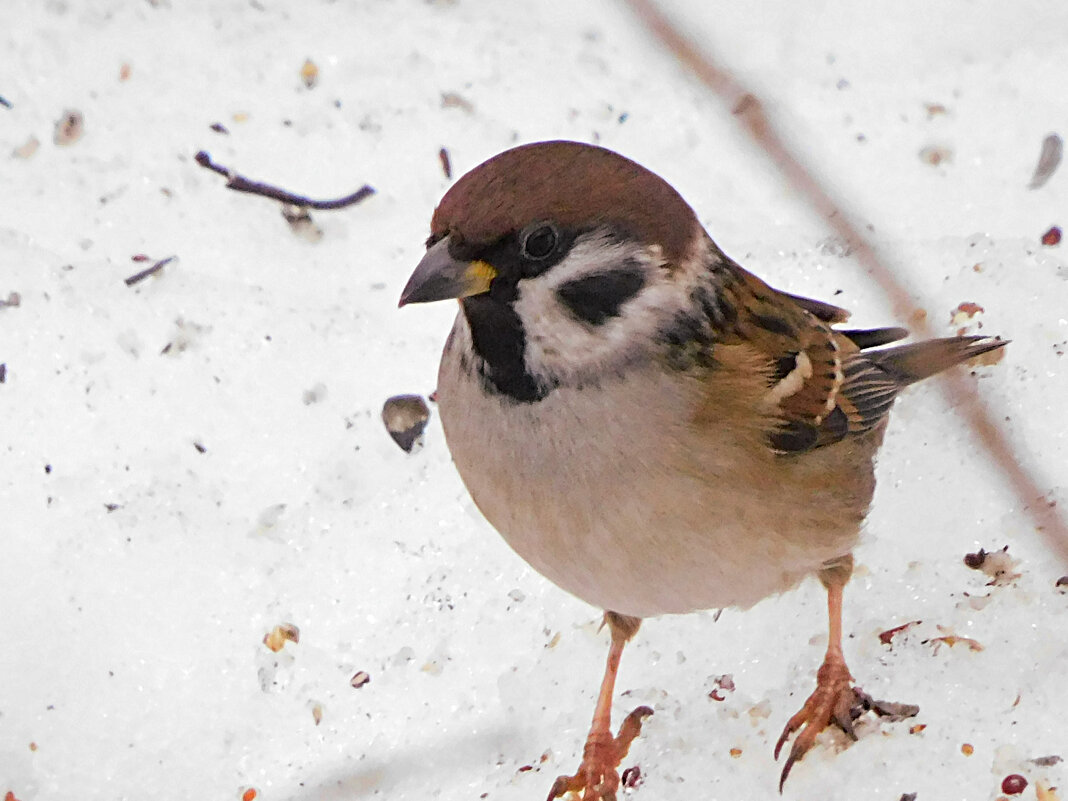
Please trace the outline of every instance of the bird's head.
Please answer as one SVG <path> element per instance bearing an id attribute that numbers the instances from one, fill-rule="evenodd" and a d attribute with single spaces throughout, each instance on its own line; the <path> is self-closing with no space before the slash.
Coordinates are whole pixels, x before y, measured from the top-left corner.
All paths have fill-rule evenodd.
<path id="1" fill-rule="evenodd" d="M 693 302 L 691 296 L 712 245 L 691 208 L 667 182 L 643 167 L 607 149 L 573 142 L 555 141 L 520 146 L 497 155 L 462 177 L 446 194 L 433 215 L 427 251 L 403 291 L 399 305 L 459 298 L 470 333 L 471 347 L 490 386 L 518 400 L 537 400 L 555 387 L 593 382 L 647 356 L 660 330 Z"/>

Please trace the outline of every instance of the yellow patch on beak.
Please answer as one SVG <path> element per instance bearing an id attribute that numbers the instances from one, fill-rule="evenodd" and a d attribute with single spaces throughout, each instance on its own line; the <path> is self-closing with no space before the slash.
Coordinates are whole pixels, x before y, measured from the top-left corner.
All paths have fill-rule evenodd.
<path id="1" fill-rule="evenodd" d="M 488 291 L 492 281 L 498 276 L 498 271 L 488 262 L 481 260 L 476 260 L 469 263 L 463 275 L 464 290 L 461 297 L 466 297 L 483 293 Z"/>

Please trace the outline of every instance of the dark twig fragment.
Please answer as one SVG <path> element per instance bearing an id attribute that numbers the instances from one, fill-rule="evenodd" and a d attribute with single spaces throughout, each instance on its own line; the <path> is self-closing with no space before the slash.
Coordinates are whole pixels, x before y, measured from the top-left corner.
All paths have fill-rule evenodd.
<path id="1" fill-rule="evenodd" d="M 265 183 L 253 181 L 213 162 L 207 151 L 199 151 L 194 158 L 198 164 L 227 178 L 227 188 L 236 191 L 259 195 L 292 205 L 321 210 L 337 209 L 358 203 L 375 193 L 376 189 L 366 184 L 354 193 L 343 197 L 331 200 L 315 200 L 295 194 Z"/>
<path id="2" fill-rule="evenodd" d="M 177 256 L 171 256 L 158 261 L 149 267 L 137 273 L 126 278 L 124 283 L 128 286 L 132 286 L 142 281 L 152 275 L 158 272 L 165 266 L 175 260 Z"/>

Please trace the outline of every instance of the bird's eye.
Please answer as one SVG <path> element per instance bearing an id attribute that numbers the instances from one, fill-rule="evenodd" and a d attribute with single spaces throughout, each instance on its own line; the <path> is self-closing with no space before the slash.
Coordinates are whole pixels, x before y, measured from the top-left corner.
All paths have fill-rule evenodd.
<path id="1" fill-rule="evenodd" d="M 552 224 L 541 224 L 533 228 L 523 236 L 521 244 L 521 253 L 524 257 L 536 261 L 542 260 L 550 256 L 555 252 L 559 239 L 557 229 Z"/>

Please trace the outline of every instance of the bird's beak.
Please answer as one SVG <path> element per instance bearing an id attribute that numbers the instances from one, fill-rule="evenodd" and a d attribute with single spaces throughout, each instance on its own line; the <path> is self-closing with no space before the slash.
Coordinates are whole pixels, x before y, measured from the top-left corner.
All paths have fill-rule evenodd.
<path id="1" fill-rule="evenodd" d="M 420 303 L 467 297 L 487 292 L 493 279 L 497 276 L 497 271 L 489 263 L 480 260 L 463 261 L 453 258 L 448 251 L 449 238 L 445 237 L 429 248 L 413 273 L 403 291 L 398 305 L 402 307 L 410 303 Z"/>

